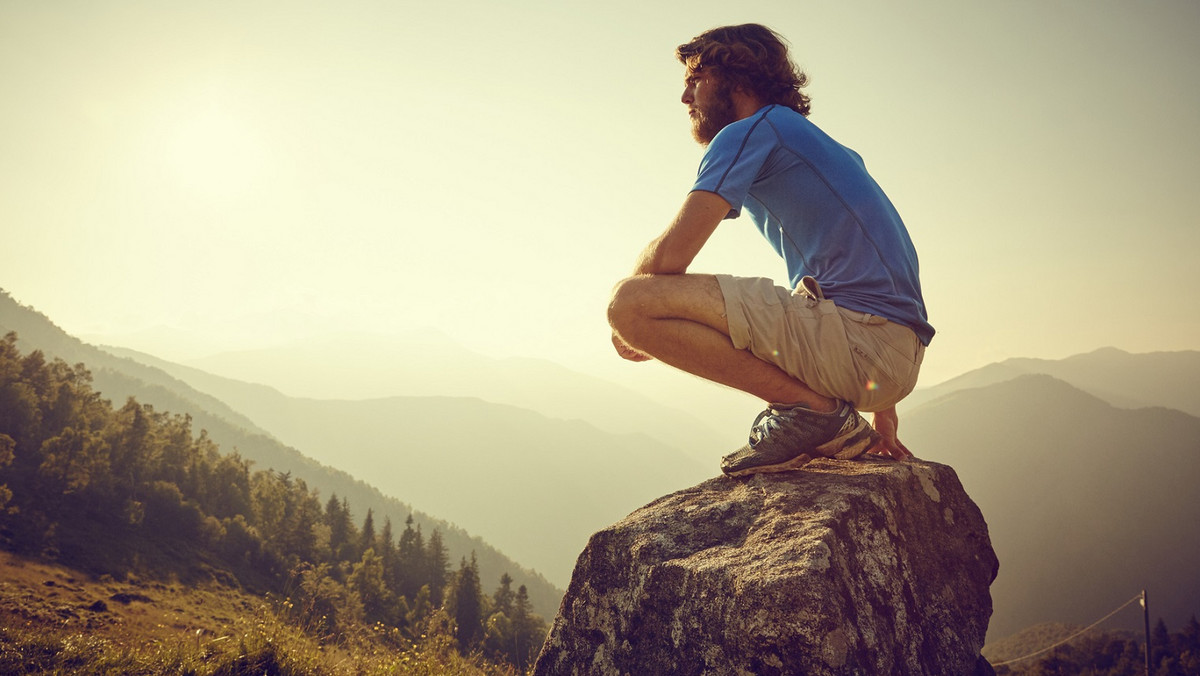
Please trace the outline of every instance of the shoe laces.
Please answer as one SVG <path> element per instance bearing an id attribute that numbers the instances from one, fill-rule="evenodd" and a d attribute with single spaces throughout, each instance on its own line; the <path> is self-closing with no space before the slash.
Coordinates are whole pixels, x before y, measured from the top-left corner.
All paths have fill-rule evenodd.
<path id="1" fill-rule="evenodd" d="M 769 407 L 757 416 L 751 427 L 749 438 L 749 442 L 752 447 L 768 437 L 772 430 L 777 430 L 783 427 L 783 417 L 792 409 L 779 410 Z M 838 408 L 831 414 L 842 414 L 844 404 L 840 404 Z"/>
<path id="2" fill-rule="evenodd" d="M 767 438 L 772 430 L 781 428 L 780 414 L 772 408 L 767 408 L 758 415 L 752 424 L 749 436 L 749 443 L 752 447 L 763 440 Z"/>

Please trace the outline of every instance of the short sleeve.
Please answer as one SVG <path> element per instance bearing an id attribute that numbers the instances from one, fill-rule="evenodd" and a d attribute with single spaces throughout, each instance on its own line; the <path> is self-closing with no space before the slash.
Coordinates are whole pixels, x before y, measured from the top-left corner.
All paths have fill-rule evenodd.
<path id="1" fill-rule="evenodd" d="M 773 136 L 763 114 L 729 124 L 714 137 L 701 161 L 693 191 L 702 190 L 718 194 L 732 206 L 727 218 L 733 218 L 739 215 L 752 186 L 762 169 L 775 145 Z"/>

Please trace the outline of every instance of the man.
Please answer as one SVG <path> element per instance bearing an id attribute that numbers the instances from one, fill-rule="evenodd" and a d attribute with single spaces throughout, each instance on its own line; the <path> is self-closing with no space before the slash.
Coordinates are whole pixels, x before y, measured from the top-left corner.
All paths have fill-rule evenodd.
<path id="1" fill-rule="evenodd" d="M 808 120 L 809 99 L 800 91 L 808 81 L 792 63 L 781 37 L 761 25 L 751 24 L 711 29 L 676 50 L 686 70 L 682 101 L 688 108 L 696 140 L 707 148 L 695 183 L 673 223 L 641 253 L 633 275 L 616 285 L 608 312 L 619 355 L 633 361 L 656 360 L 759 397 L 769 404 L 752 426 L 748 445 L 723 458 L 722 470 L 731 476 L 795 469 L 816 456 L 853 458 L 867 452 L 901 459 L 912 456 L 898 439 L 895 406 L 915 385 L 924 350 L 933 335 L 920 290 L 917 256 L 903 222 L 856 153 L 836 143 Z M 785 262 L 790 288 L 777 287 L 770 280 L 687 273 L 688 267 L 721 221 L 744 211 Z M 859 411 L 874 412 L 874 429 L 860 416 Z"/>

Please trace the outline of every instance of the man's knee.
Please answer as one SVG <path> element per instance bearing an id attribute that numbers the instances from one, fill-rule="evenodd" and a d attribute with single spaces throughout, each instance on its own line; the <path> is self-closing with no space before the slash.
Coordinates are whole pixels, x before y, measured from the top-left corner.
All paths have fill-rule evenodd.
<path id="1" fill-rule="evenodd" d="M 608 309 L 608 319 L 611 327 L 619 333 L 622 328 L 628 327 L 631 323 L 644 316 L 649 275 L 639 275 L 624 279 L 617 283 L 612 292 Z"/>
<path id="2" fill-rule="evenodd" d="M 720 328 L 725 324 L 725 307 L 724 298 L 716 278 L 710 275 L 657 275 L 649 274 L 629 277 L 618 283 L 614 289 L 609 306 L 609 324 L 620 333 L 622 329 L 642 320 L 666 318 L 685 319 Z"/>

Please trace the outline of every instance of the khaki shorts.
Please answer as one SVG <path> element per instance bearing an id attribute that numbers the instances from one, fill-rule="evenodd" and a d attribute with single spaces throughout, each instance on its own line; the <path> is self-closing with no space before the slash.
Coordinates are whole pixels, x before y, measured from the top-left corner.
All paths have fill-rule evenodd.
<path id="1" fill-rule="evenodd" d="M 852 403 L 860 411 L 879 411 L 892 407 L 915 387 L 925 348 L 911 329 L 877 316 L 837 307 L 833 301 L 824 298 L 815 282 L 808 278 L 794 291 L 778 286 L 770 279 L 716 275 L 724 298 L 731 337 L 735 347 L 748 350 L 760 358 L 776 365 L 820 394 Z"/>

